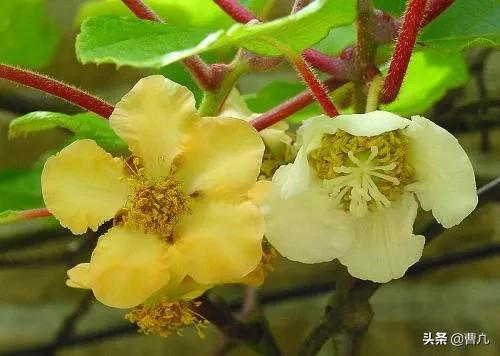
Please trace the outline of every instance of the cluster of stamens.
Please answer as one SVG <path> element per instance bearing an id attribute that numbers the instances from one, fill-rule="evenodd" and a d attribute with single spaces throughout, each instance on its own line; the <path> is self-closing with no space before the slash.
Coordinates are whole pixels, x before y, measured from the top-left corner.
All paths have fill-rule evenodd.
<path id="1" fill-rule="evenodd" d="M 312 152 L 309 157 L 319 177 L 323 181 L 335 203 L 356 215 L 363 216 L 369 208 L 388 206 L 399 197 L 405 186 L 412 178 L 412 170 L 406 160 L 408 148 L 407 139 L 398 131 L 392 131 L 379 135 L 370 137 L 362 136 L 355 136 L 339 130 L 334 134 L 325 134 L 322 138 L 321 146 Z"/>
<path id="2" fill-rule="evenodd" d="M 171 175 L 157 181 L 152 181 L 146 174 L 143 167 L 139 168 L 139 161 L 134 159 L 134 164 L 133 175 L 127 179 L 132 193 L 122 215 L 122 221 L 126 224 L 131 224 L 136 226 L 147 232 L 155 233 L 159 235 L 168 242 L 173 242 L 173 238 L 174 228 L 180 217 L 184 214 L 189 213 L 189 209 L 187 205 L 189 198 L 184 192 L 180 183 Z"/>
<path id="3" fill-rule="evenodd" d="M 196 328 L 199 336 L 204 338 L 203 329 L 207 327 L 208 322 L 204 317 L 194 311 L 201 306 L 201 302 L 195 301 L 185 301 L 183 300 L 171 301 L 166 298 L 162 298 L 149 304 L 142 304 L 134 308 L 124 316 L 125 318 L 138 326 L 141 333 L 147 334 L 157 334 L 163 337 L 166 337 L 174 332 L 179 335 L 182 335 L 182 328 L 192 325 Z"/>

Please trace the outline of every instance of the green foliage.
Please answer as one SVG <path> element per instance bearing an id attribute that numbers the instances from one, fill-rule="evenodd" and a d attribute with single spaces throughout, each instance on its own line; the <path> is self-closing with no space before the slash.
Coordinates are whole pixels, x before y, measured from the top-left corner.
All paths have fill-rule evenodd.
<path id="1" fill-rule="evenodd" d="M 406 6 L 407 0 L 374 0 L 374 4 L 375 8 L 380 9 L 393 15 L 399 16 L 400 15 L 404 12 Z"/>
<path id="2" fill-rule="evenodd" d="M 427 47 L 453 49 L 462 49 L 472 47 L 494 47 L 500 45 L 500 1 L 496 0 L 458 0 L 423 30 L 419 38 Z"/>
<path id="3" fill-rule="evenodd" d="M 49 19 L 45 11 L 45 0 L 4 0 L 0 2 L 0 62 L 34 68 L 45 66 L 50 62 L 59 39 L 59 35 L 57 29 Z"/>
<path id="4" fill-rule="evenodd" d="M 393 103 L 381 107 L 385 110 L 390 111 L 405 116 L 416 114 L 421 114 L 430 108 L 445 95 L 448 90 L 465 85 L 469 79 L 469 75 L 467 70 L 467 66 L 462 54 L 458 52 L 444 52 L 428 50 L 414 53 L 411 59 L 408 70 L 399 95 Z"/>
<path id="5" fill-rule="evenodd" d="M 163 24 L 113 17 L 105 17 L 89 18 L 83 22 L 80 34 L 77 39 L 76 48 L 77 55 L 81 62 L 110 63 L 140 67 L 161 67 L 190 56 L 228 46 L 241 46 L 258 53 L 268 55 L 277 55 L 281 53 L 265 39 L 270 37 L 283 43 L 296 51 L 301 51 L 325 37 L 331 28 L 350 24 L 355 18 L 355 3 L 351 0 L 318 0 L 300 12 L 274 21 L 255 25 L 236 24 L 226 31 L 222 30 L 214 32 L 184 27 L 180 28 L 170 24 Z"/>
<path id="6" fill-rule="evenodd" d="M 331 30 L 327 37 L 325 38 L 315 46 L 316 49 L 333 56 L 339 55 L 343 49 L 354 44 L 356 42 L 357 36 L 356 28 L 353 24 L 345 26 L 339 27 Z"/>
<path id="7" fill-rule="evenodd" d="M 43 206 L 43 200 L 41 190 L 41 178 L 42 166 L 29 170 L 4 171 L 0 173 L 0 196 L 2 197 L 0 200 L 0 211 L 9 209 L 18 210 L 37 208 Z"/>
<path id="8" fill-rule="evenodd" d="M 267 85 L 256 93 L 245 95 L 245 101 L 252 112 L 259 113 L 267 111 L 305 90 L 304 84 L 300 83 L 293 83 L 280 81 L 276 81 Z M 314 103 L 288 117 L 287 121 L 294 122 L 299 122 L 305 119 L 312 117 L 321 113 L 318 103 Z"/>
<path id="9" fill-rule="evenodd" d="M 175 25 L 179 25 L 199 27 L 215 27 L 226 28 L 235 22 L 211 0 L 149 0 L 145 2 L 167 22 Z M 91 17 L 105 15 L 113 15 L 126 16 L 135 18 L 131 11 L 125 6 L 121 0 L 89 0 L 82 5 L 76 17 L 76 23 L 79 24 L 85 19 Z"/>
<path id="10" fill-rule="evenodd" d="M 9 126 L 9 137 L 12 138 L 34 132 L 46 130 L 58 127 L 66 129 L 75 134 L 75 139 L 93 139 L 104 149 L 112 151 L 123 151 L 127 150 L 127 146 L 124 141 L 119 138 L 110 127 L 109 122 L 97 115 L 92 113 L 85 113 L 73 115 L 68 115 L 60 113 L 48 112 L 33 112 L 12 120 Z"/>

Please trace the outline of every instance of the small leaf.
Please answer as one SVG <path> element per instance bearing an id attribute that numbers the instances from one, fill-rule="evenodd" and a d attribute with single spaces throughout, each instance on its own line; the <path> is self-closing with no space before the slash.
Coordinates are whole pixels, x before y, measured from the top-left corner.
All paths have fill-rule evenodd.
<path id="1" fill-rule="evenodd" d="M 443 52 L 431 50 L 426 51 L 415 52 L 412 56 L 405 79 L 400 92 L 395 101 L 388 105 L 381 107 L 385 110 L 393 112 L 404 116 L 408 116 L 416 114 L 421 114 L 430 108 L 445 95 L 448 90 L 465 85 L 469 81 L 469 76 L 466 63 L 461 52 Z"/>
<path id="2" fill-rule="evenodd" d="M 228 46 L 240 46 L 263 55 L 278 55 L 281 53 L 265 39 L 270 37 L 283 43 L 295 51 L 301 51 L 317 42 L 326 36 L 331 28 L 350 24 L 355 18 L 355 2 L 351 0 L 318 0 L 296 13 L 280 19 L 261 24 L 236 24 L 227 30 L 212 32 L 166 24 L 112 17 L 89 18 L 83 22 L 80 34 L 77 38 L 76 47 L 77 56 L 81 62 L 110 63 L 140 67 L 161 67 L 193 55 Z"/>
<path id="3" fill-rule="evenodd" d="M 0 39 L 1 43 L 0 50 L 0 62 L 36 68 L 44 66 L 48 64 L 52 57 L 59 39 L 59 35 L 57 29 L 47 15 L 45 9 L 45 0 L 4 0 L 0 2 Z"/>
<path id="4" fill-rule="evenodd" d="M 437 18 L 424 28 L 418 40 L 428 47 L 451 49 L 462 49 L 472 47 L 495 47 L 500 45 L 500 2 L 497 0 L 457 0 Z"/>
<path id="5" fill-rule="evenodd" d="M 59 127 L 66 129 L 74 133 L 76 139 L 82 139 L 86 138 L 95 140 L 102 148 L 113 151 L 123 151 L 127 150 L 127 146 L 125 142 L 118 137 L 111 128 L 108 121 L 93 113 L 85 113 L 73 115 L 51 112 L 33 112 L 12 120 L 9 126 L 9 137 L 13 138 L 33 132 L 41 131 Z"/>

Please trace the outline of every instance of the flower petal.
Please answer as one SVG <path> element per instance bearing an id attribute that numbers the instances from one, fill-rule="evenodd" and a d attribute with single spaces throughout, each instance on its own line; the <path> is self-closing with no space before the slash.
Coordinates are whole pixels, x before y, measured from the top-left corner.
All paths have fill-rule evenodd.
<path id="1" fill-rule="evenodd" d="M 73 288 L 91 289 L 90 274 L 90 263 L 81 263 L 67 271 L 68 279 L 66 282 L 66 285 Z"/>
<path id="2" fill-rule="evenodd" d="M 193 200 L 190 206 L 192 214 L 183 216 L 177 224 L 175 232 L 176 239 L 175 246 L 184 258 L 187 272 L 198 284 L 217 284 L 231 281 L 242 277 L 249 273 L 259 264 L 262 254 L 262 242 L 264 227 L 263 219 L 257 207 L 250 201 L 237 202 L 233 203 L 205 198 Z"/>
<path id="3" fill-rule="evenodd" d="M 314 180 L 306 191 L 284 200 L 281 195 L 282 185 L 292 171 L 291 165 L 280 167 L 273 177 L 273 185 L 269 194 L 262 207 L 266 222 L 265 236 L 281 255 L 289 259 L 306 263 L 315 263 L 333 260 L 345 252 L 351 243 L 352 231 L 348 214 L 340 210 L 332 208 L 331 200 L 327 194 L 322 192 L 319 181 Z"/>
<path id="4" fill-rule="evenodd" d="M 233 88 L 226 99 L 222 108 L 221 107 L 220 116 L 224 117 L 228 117 L 235 118 L 243 120 L 248 121 L 252 118 L 253 113 L 248 107 L 245 101 L 237 89 Z"/>
<path id="5" fill-rule="evenodd" d="M 97 299 L 108 306 L 119 308 L 131 308 L 141 303 L 169 282 L 170 272 L 169 245 L 157 236 L 124 226 L 111 228 L 106 234 L 100 237 L 97 246 L 92 254 L 90 265 L 91 285 Z"/>
<path id="6" fill-rule="evenodd" d="M 398 129 L 402 129 L 410 125 L 412 121 L 389 112 L 381 111 L 373 111 L 368 113 L 360 114 L 340 115 L 333 120 L 337 128 L 350 134 L 356 136 L 373 136 Z"/>
<path id="7" fill-rule="evenodd" d="M 158 179 L 170 173 L 172 161 L 181 149 L 181 143 L 188 129 L 198 117 L 193 94 L 186 88 L 160 75 L 155 75 L 141 79 L 128 94 L 126 94 L 116 106 L 114 111 L 109 120 L 112 127 L 117 134 L 128 143 L 130 149 L 136 156 L 141 158 L 147 173 L 152 177 Z"/>
<path id="8" fill-rule="evenodd" d="M 473 168 L 466 153 L 460 145 L 456 138 L 447 131 L 429 120 L 418 116 L 412 118 L 414 124 L 404 132 L 409 137 L 409 161 L 415 172 L 415 178 L 417 182 L 412 186 L 424 210 L 431 210 L 435 217 L 445 228 L 449 228 L 459 223 L 476 208 L 478 200 Z"/>
<path id="9" fill-rule="evenodd" d="M 260 206 L 263 202 L 267 195 L 268 195 L 271 188 L 271 181 L 262 180 L 257 182 L 256 182 L 254 186 L 248 191 L 248 196 L 253 203 L 258 206 Z"/>
<path id="10" fill-rule="evenodd" d="M 264 145 L 256 130 L 245 122 L 238 119 L 217 117 L 219 118 L 203 118 L 194 125 L 191 131 L 184 150 L 175 162 L 177 169 L 175 176 L 185 185 L 185 189 L 190 193 L 199 191 L 210 194 L 232 192 L 245 193 L 254 185 L 260 171 L 260 167 L 264 150 Z"/>
<path id="11" fill-rule="evenodd" d="M 122 178 L 124 174 L 123 162 L 119 159 L 112 156 L 97 145 L 94 141 L 85 139 L 74 142 L 46 161 L 41 178 L 43 196 L 47 209 L 58 219 L 62 226 L 69 228 L 75 234 L 84 234 L 90 227 L 94 232 L 103 223 L 112 218 L 119 209 L 125 205 L 128 194 L 128 185 Z"/>
<path id="12" fill-rule="evenodd" d="M 347 267 L 350 274 L 357 278 L 383 283 L 402 277 L 408 268 L 420 259 L 426 239 L 419 235 L 413 235 L 413 225 L 416 215 L 418 206 L 412 194 L 402 195 L 401 200 L 389 207 L 374 211 L 367 214 L 362 218 L 357 220 L 354 225 L 355 233 L 355 238 L 349 250 L 338 260 Z"/>

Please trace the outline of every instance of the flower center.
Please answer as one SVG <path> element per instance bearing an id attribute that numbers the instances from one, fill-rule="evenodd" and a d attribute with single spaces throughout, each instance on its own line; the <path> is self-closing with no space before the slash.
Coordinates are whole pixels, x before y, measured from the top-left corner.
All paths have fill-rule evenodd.
<path id="1" fill-rule="evenodd" d="M 392 201 L 397 200 L 404 188 L 412 180 L 412 169 L 406 161 L 408 148 L 407 139 L 398 131 L 392 131 L 372 137 L 355 136 L 339 130 L 334 134 L 325 134 L 322 138 L 321 146 L 310 154 L 310 158 L 319 178 L 323 180 L 325 186 L 336 203 L 357 216 L 362 216 L 371 208 L 388 207 Z"/>
<path id="2" fill-rule="evenodd" d="M 202 302 L 186 301 L 182 300 L 176 301 L 170 301 L 166 298 L 162 298 L 150 304 L 142 304 L 134 308 L 130 312 L 125 315 L 125 318 L 139 327 L 139 331 L 145 334 L 157 334 L 165 338 L 173 332 L 182 335 L 182 328 L 191 325 L 195 326 L 200 337 L 204 337 L 202 330 L 208 324 L 207 320 L 193 310 L 200 306 Z"/>
<path id="3" fill-rule="evenodd" d="M 183 192 L 182 185 L 171 175 L 153 183 L 146 175 L 143 168 L 137 168 L 139 163 L 137 159 L 133 160 L 134 165 L 133 174 L 128 180 L 132 192 L 130 196 L 122 218 L 125 224 L 132 224 L 147 232 L 157 233 L 168 242 L 173 242 L 173 236 L 174 228 L 180 217 L 185 213 L 189 213 L 189 209 L 187 205 L 189 199 L 188 195 Z"/>

